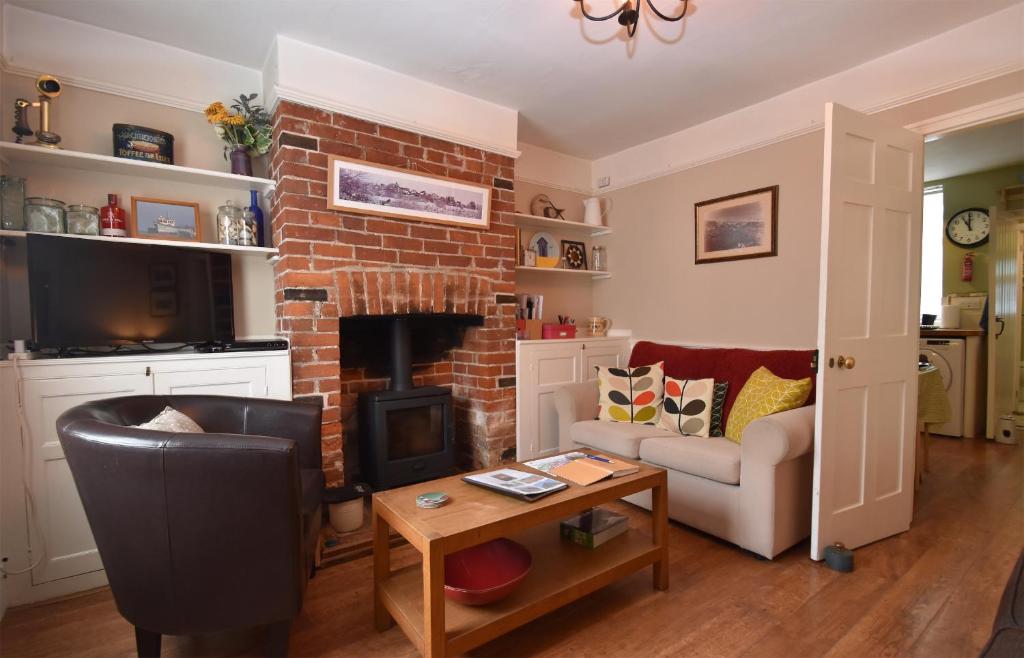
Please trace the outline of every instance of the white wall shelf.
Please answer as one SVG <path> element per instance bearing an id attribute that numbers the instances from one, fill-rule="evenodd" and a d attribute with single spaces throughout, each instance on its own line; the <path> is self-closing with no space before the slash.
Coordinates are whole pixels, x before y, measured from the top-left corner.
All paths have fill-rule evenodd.
<path id="1" fill-rule="evenodd" d="M 10 165 L 24 164 L 71 168 L 103 173 L 140 177 L 171 182 L 220 187 L 242 191 L 258 189 L 264 197 L 274 190 L 275 182 L 270 179 L 239 175 L 219 171 L 133 160 L 104 155 L 60 149 L 53 149 L 10 142 L 0 142 L 0 159 Z"/>
<path id="2" fill-rule="evenodd" d="M 516 266 L 517 271 L 546 273 L 572 275 L 583 277 L 588 276 L 593 279 L 608 279 L 612 276 L 610 272 L 606 272 L 590 270 L 578 270 L 558 268 L 530 267 L 526 266 Z"/>
<path id="3" fill-rule="evenodd" d="M 193 242 L 181 240 L 168 240 L 141 238 L 127 238 L 56 233 L 37 233 L 41 235 L 57 236 L 62 238 L 92 240 L 124 244 L 138 244 L 150 246 L 167 246 L 187 248 L 206 251 L 242 255 L 247 256 L 258 255 L 273 257 L 278 255 L 278 249 L 270 247 L 253 247 L 201 242 Z M 0 237 L 25 238 L 30 232 L 23 231 L 0 230 Z"/>
<path id="4" fill-rule="evenodd" d="M 595 226 L 576 222 L 520 213 L 514 213 L 515 225 L 522 227 L 526 226 L 543 230 L 556 231 L 565 231 L 583 234 L 590 237 L 598 237 L 612 233 L 613 229 L 606 226 Z"/>

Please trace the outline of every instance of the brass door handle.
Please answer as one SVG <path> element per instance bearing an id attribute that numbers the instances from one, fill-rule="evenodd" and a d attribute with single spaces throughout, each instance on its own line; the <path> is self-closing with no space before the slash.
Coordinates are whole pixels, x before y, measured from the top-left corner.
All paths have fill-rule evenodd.
<path id="1" fill-rule="evenodd" d="M 848 357 L 840 355 L 836 360 L 837 365 L 840 369 L 844 368 L 849 370 L 854 368 L 856 362 L 854 357 L 850 356 Z"/>

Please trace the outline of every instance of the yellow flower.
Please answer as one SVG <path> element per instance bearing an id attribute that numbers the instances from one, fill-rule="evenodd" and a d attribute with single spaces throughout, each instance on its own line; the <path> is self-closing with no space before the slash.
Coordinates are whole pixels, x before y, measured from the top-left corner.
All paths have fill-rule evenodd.
<path id="1" fill-rule="evenodd" d="M 204 111 L 205 114 L 209 123 L 213 124 L 220 120 L 221 116 L 226 115 L 227 111 L 224 105 L 220 102 L 214 102 L 207 107 Z"/>
<path id="2" fill-rule="evenodd" d="M 228 115 L 222 119 L 223 123 L 230 125 L 237 126 L 241 126 L 245 125 L 246 121 L 244 117 L 240 115 Z"/>

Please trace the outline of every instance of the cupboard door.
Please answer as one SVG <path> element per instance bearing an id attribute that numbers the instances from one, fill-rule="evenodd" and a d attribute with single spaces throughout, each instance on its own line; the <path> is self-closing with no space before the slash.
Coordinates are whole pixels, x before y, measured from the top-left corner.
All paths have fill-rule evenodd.
<path id="1" fill-rule="evenodd" d="M 267 398 L 267 368 L 263 366 L 232 368 L 202 369 L 174 372 L 155 372 L 153 376 L 155 393 L 159 395 L 218 395 L 259 398 Z"/>
<path id="2" fill-rule="evenodd" d="M 629 357 L 628 342 L 624 341 L 599 341 L 587 342 L 583 343 L 582 371 L 580 375 L 580 381 L 588 381 L 596 379 L 596 366 L 615 367 L 627 367 Z"/>
<path id="3" fill-rule="evenodd" d="M 29 453 L 25 457 L 30 465 L 30 479 L 38 526 L 28 522 L 33 560 L 43 551 L 44 559 L 31 574 L 33 585 L 100 570 L 102 566 L 88 522 L 56 432 L 56 419 L 66 410 L 87 402 L 113 397 L 152 394 L 152 382 L 143 372 L 137 374 L 75 377 L 59 379 L 24 380 L 25 415 L 28 431 L 23 434 L 22 444 Z M 31 518 L 31 508 L 25 513 Z"/>
<path id="4" fill-rule="evenodd" d="M 517 456 L 519 460 L 536 458 L 557 453 L 559 449 L 558 421 L 554 403 L 554 392 L 559 388 L 577 381 L 581 359 L 581 343 L 574 343 L 524 346 L 521 355 L 521 372 L 517 374 L 522 380 L 520 391 L 520 425 L 518 429 Z"/>

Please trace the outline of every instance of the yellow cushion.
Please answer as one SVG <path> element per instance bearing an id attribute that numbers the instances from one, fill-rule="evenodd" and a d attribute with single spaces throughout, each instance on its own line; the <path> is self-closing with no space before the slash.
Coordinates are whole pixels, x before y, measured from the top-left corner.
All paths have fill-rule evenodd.
<path id="1" fill-rule="evenodd" d="M 806 401 L 812 388 L 812 381 L 810 377 L 798 380 L 791 380 L 778 377 L 765 367 L 762 366 L 751 375 L 739 393 L 729 414 L 725 433 L 726 438 L 736 443 L 741 443 L 742 433 L 746 426 L 756 419 L 772 414 L 801 407 Z"/>

